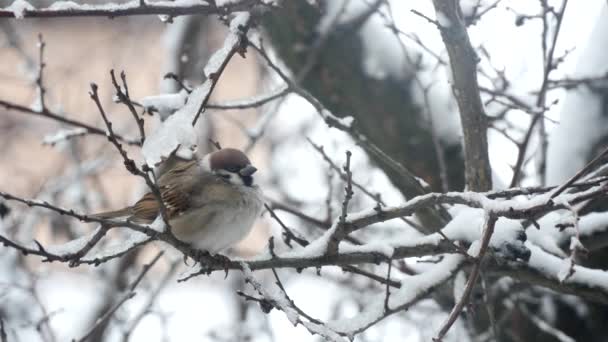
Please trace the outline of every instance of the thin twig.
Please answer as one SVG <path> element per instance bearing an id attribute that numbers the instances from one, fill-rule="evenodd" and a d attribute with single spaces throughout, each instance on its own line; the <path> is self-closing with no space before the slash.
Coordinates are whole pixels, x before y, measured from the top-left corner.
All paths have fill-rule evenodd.
<path id="1" fill-rule="evenodd" d="M 1 316 L 0 319 L 0 342 L 8 342 L 7 334 L 6 333 L 4 323 L 4 321 Z"/>
<path id="2" fill-rule="evenodd" d="M 387 282 L 387 284 L 385 290 L 384 308 L 384 312 L 386 313 L 390 311 L 389 303 L 390 293 L 390 289 L 388 281 L 390 279 L 392 267 L 392 260 L 389 260 L 387 264 L 388 264 L 387 277 L 386 276 Z"/>
<path id="3" fill-rule="evenodd" d="M 95 83 L 91 83 L 91 89 L 90 96 L 96 105 L 108 130 L 107 135 L 108 139 L 116 148 L 120 154 L 122 156 L 125 168 L 131 173 L 144 179 L 148 187 L 151 191 L 159 204 L 160 213 L 167 228 L 170 232 L 169 216 L 163 199 L 160 190 L 156 184 L 156 178 L 153 170 L 144 165 L 144 170 L 139 169 L 135 164 L 134 160 L 130 159 L 126 151 L 116 137 L 112 127 L 113 127 L 112 123 L 107 116 L 99 98 L 97 85 Z M 151 172 L 155 181 L 153 181 L 146 171 Z"/>
<path id="4" fill-rule="evenodd" d="M 75 127 L 83 128 L 87 134 L 106 136 L 106 131 L 102 129 L 92 126 L 82 122 L 71 119 L 57 113 L 53 112 L 46 108 L 42 111 L 38 111 L 28 107 L 0 99 L 0 105 L 10 110 L 14 110 L 26 114 L 34 115 L 50 119 L 62 123 Z M 116 139 L 129 145 L 134 145 L 138 146 L 141 145 L 138 140 L 126 138 L 120 135 L 115 134 Z"/>
<path id="5" fill-rule="evenodd" d="M 150 313 L 150 310 L 152 306 L 157 299 L 161 292 L 167 285 L 177 270 L 177 266 L 182 262 L 178 260 L 174 262 L 170 265 L 169 270 L 165 274 L 156 287 L 148 297 L 147 301 L 143 307 L 139 312 L 131 321 L 128 327 L 124 331 L 122 338 L 122 342 L 128 342 L 131 335 L 135 329 L 146 315 Z"/>
<path id="6" fill-rule="evenodd" d="M 344 199 L 342 203 L 342 210 L 335 229 L 330 236 L 326 251 L 329 254 L 333 254 L 337 253 L 339 244 L 346 236 L 344 229 L 346 225 L 346 221 L 348 213 L 348 205 L 353 196 L 352 185 L 352 173 L 350 167 L 351 157 L 352 153 L 350 151 L 346 151 L 346 162 L 343 168 L 344 172 L 346 175 L 346 182 Z"/>
<path id="7" fill-rule="evenodd" d="M 141 118 L 135 109 L 130 97 L 125 73 L 122 70 L 120 75 L 122 82 L 122 88 L 118 83 L 115 76 L 113 68 L 110 73 L 113 86 L 114 86 L 116 91 L 116 95 L 119 101 L 127 106 L 135 121 L 138 127 L 140 135 L 140 142 L 142 146 L 146 138 L 144 126 L 144 120 L 142 116 Z"/>
<path id="8" fill-rule="evenodd" d="M 247 15 L 246 19 L 239 27 L 231 28 L 227 37 L 221 50 L 215 53 L 209 60 L 214 62 L 214 64 L 208 63 L 205 69 L 207 79 L 205 82 L 208 86 L 208 90 L 201 102 L 192 122 L 193 127 L 195 125 L 201 115 L 207 107 L 207 104 L 222 74 L 232 57 L 237 53 L 244 57 L 246 52 L 247 33 L 251 27 L 252 21 L 250 14 L 238 14 L 241 15 Z M 238 15 L 234 20 L 239 20 Z M 231 37 L 236 37 L 233 39 L 228 39 Z M 217 58 L 222 58 L 218 62 Z"/>
<path id="9" fill-rule="evenodd" d="M 602 152 L 589 162 L 580 170 L 573 176 L 561 186 L 552 193 L 551 198 L 554 198 L 560 194 L 566 189 L 571 186 L 579 179 L 583 176 L 593 168 L 597 162 L 604 158 L 608 153 L 608 146 Z"/>
<path id="10" fill-rule="evenodd" d="M 36 80 L 36 83 L 38 91 L 38 99 L 40 107 L 40 111 L 43 112 L 46 110 L 45 96 L 46 90 L 43 83 L 43 70 L 46 65 L 44 62 L 44 49 L 46 44 L 43 39 L 42 33 L 39 33 L 38 36 L 39 64 L 38 73 Z"/>
<path id="11" fill-rule="evenodd" d="M 473 289 L 477 281 L 480 271 L 483 258 L 487 252 L 490 240 L 494 230 L 495 224 L 498 218 L 492 213 L 488 213 L 486 219 L 484 230 L 478 255 L 476 256 L 476 260 L 466 284 L 462 296 L 452 310 L 447 320 L 437 334 L 432 340 L 436 342 L 441 341 L 450 328 L 456 320 L 468 302 Z"/>

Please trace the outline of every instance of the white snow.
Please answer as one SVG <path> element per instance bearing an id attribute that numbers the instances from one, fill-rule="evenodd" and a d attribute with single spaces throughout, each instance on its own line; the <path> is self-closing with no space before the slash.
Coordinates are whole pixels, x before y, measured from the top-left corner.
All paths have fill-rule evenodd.
<path id="1" fill-rule="evenodd" d="M 211 82 L 206 82 L 195 89 L 188 97 L 186 105 L 184 106 L 162 123 L 162 125 L 147 138 L 142 148 L 142 152 L 146 163 L 150 166 L 156 166 L 175 152 L 178 157 L 189 160 L 192 159 L 197 148 L 197 136 L 196 131 L 192 124 L 195 116 L 203 100 L 208 96 L 211 89 Z"/>
<path id="2" fill-rule="evenodd" d="M 282 85 L 266 93 L 260 94 L 243 99 L 228 100 L 220 103 L 215 103 L 213 104 L 219 106 L 234 107 L 249 107 L 255 104 L 265 100 L 269 98 L 275 98 L 279 95 L 284 93 L 288 89 L 288 85 Z"/>
<path id="3" fill-rule="evenodd" d="M 247 263 L 243 262 L 241 264 L 243 273 L 255 290 L 265 298 L 275 303 L 285 314 L 291 323 L 295 326 L 300 322 L 299 315 L 286 297 L 284 292 L 277 286 L 269 287 L 262 287 L 260 282 L 255 277 Z"/>
<path id="4" fill-rule="evenodd" d="M 547 252 L 563 258 L 567 256 L 560 247 L 560 242 L 563 235 L 555 226 L 561 217 L 561 214 L 557 212 L 551 212 L 540 219 L 538 222 L 540 229 L 533 226 L 528 227 L 526 230 L 527 240 L 538 246 Z"/>
<path id="5" fill-rule="evenodd" d="M 89 4 L 80 4 L 73 1 L 57 1 L 52 4 L 46 10 L 62 11 L 69 10 L 97 10 L 116 11 L 140 7 L 140 0 L 133 0 L 128 2 L 118 4 L 116 3 L 107 3 L 95 5 Z M 207 1 L 197 0 L 177 0 L 175 1 L 154 1 L 152 4 L 159 7 L 185 7 L 199 5 L 208 5 Z"/>
<path id="6" fill-rule="evenodd" d="M 451 20 L 442 12 L 441 11 L 437 11 L 436 14 L 437 21 L 438 21 L 440 25 L 444 28 L 449 28 L 452 24 Z"/>
<path id="7" fill-rule="evenodd" d="M 148 236 L 142 233 L 128 229 L 124 229 L 125 234 L 120 236 L 118 239 L 111 239 L 109 243 L 107 244 L 95 246 L 82 260 L 89 261 L 100 259 L 123 253 L 136 246 L 150 239 Z"/>
<path id="8" fill-rule="evenodd" d="M 162 123 L 161 127 L 152 133 L 145 141 L 142 150 L 146 163 L 151 166 L 156 166 L 173 153 L 178 157 L 189 160 L 193 158 L 196 151 L 198 138 L 193 123 L 195 117 L 203 101 L 209 98 L 212 86 L 217 81 L 213 79 L 220 70 L 222 65 L 227 58 L 234 45 L 238 43 L 239 38 L 238 27 L 247 23 L 250 18 L 249 14 L 245 12 L 239 12 L 231 23 L 231 31 L 225 39 L 223 47 L 216 51 L 210 58 L 204 69 L 204 73 L 208 78 L 204 83 L 196 88 L 188 95 L 186 104 Z M 148 100 L 174 109 L 182 97 L 163 98 L 161 95 Z"/>
<path id="9" fill-rule="evenodd" d="M 394 253 L 394 247 L 390 245 L 390 241 L 383 242 L 376 242 L 366 243 L 359 246 L 347 243 L 348 242 L 342 242 L 339 247 L 339 253 L 353 253 L 357 252 L 361 253 L 372 252 L 382 255 L 388 258 L 392 258 Z"/>
<path id="10" fill-rule="evenodd" d="M 581 217 L 579 221 L 579 232 L 582 236 L 589 235 L 600 232 L 608 230 L 608 212 L 594 212 L 588 214 Z"/>
<path id="11" fill-rule="evenodd" d="M 353 121 L 354 123 L 354 118 L 351 116 L 346 116 L 344 117 L 339 119 L 340 124 L 344 126 L 349 128 L 352 127 Z"/>
<path id="12" fill-rule="evenodd" d="M 48 145 L 54 145 L 60 142 L 77 136 L 81 136 L 87 133 L 87 130 L 83 128 L 76 128 L 74 129 L 70 129 L 60 130 L 51 135 L 46 135 L 43 139 L 43 144 Z"/>
<path id="13" fill-rule="evenodd" d="M 100 231 L 101 227 L 102 226 L 98 226 L 94 231 L 88 234 L 59 245 L 44 246 L 45 250 L 51 254 L 60 255 L 66 255 L 76 253 L 80 250 L 85 247 L 92 237 Z"/>
<path id="14" fill-rule="evenodd" d="M 166 224 L 161 215 L 158 215 L 155 219 L 148 227 L 158 232 L 164 232 L 166 229 Z"/>
<path id="15" fill-rule="evenodd" d="M 539 271 L 549 278 L 559 280 L 565 277 L 564 273 L 566 268 L 570 267 L 570 259 L 561 259 L 545 252 L 538 247 L 526 241 L 526 246 L 531 250 L 531 256 L 528 262 L 528 265 Z M 600 288 L 608 292 L 608 272 L 602 270 L 592 269 L 574 265 L 574 274 L 570 277 L 563 280 L 564 283 L 571 283 L 583 285 L 592 288 Z"/>
<path id="16" fill-rule="evenodd" d="M 558 279 L 560 283 L 562 283 L 570 277 L 570 273 L 572 268 L 574 264 L 572 259 L 570 258 L 566 258 L 561 261 L 557 275 L 557 279 Z"/>
<path id="17" fill-rule="evenodd" d="M 7 11 L 12 11 L 15 17 L 15 18 L 19 19 L 24 18 L 25 12 L 27 10 L 35 10 L 34 6 L 33 6 L 28 2 L 25 0 L 15 0 L 7 7 L 3 9 Z"/>
<path id="18" fill-rule="evenodd" d="M 183 89 L 179 93 L 166 94 L 162 94 L 153 96 L 149 96 L 145 97 L 140 101 L 143 106 L 148 110 L 154 110 L 158 112 L 162 119 L 166 118 L 185 105 L 188 98 L 188 92 Z"/>
<path id="19" fill-rule="evenodd" d="M 239 28 L 245 26 L 250 19 L 250 14 L 247 12 L 239 12 L 231 22 L 230 25 L 230 32 L 224 41 L 222 48 L 219 49 L 211 56 L 204 69 L 204 75 L 209 78 L 211 78 L 221 69 L 221 65 L 225 62 L 229 54 L 240 39 L 241 32 Z"/>
<path id="20" fill-rule="evenodd" d="M 459 3 L 463 16 L 469 16 L 475 14 L 473 13 L 474 9 L 478 7 L 482 9 L 485 8 L 487 1 L 473 0 L 461 0 Z"/>
<path id="21" fill-rule="evenodd" d="M 481 238 L 486 218 L 484 209 L 470 208 L 465 208 L 460 210 L 456 216 L 441 230 L 449 239 L 465 241 L 472 243 L 470 247 L 469 254 L 476 257 L 480 246 L 477 241 Z M 514 243 L 519 233 L 523 228 L 519 221 L 500 217 L 495 224 L 494 230 L 490 242 L 490 246 L 499 248 L 506 243 Z M 432 235 L 439 239 L 440 237 L 438 233 Z"/>

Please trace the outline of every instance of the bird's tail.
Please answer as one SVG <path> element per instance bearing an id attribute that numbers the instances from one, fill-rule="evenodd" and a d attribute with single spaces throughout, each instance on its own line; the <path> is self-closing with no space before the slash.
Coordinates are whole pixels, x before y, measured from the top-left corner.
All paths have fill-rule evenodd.
<path id="1" fill-rule="evenodd" d="M 89 215 L 89 217 L 99 219 L 116 219 L 127 218 L 131 216 L 132 214 L 132 207 L 128 207 L 118 210 L 105 212 Z"/>

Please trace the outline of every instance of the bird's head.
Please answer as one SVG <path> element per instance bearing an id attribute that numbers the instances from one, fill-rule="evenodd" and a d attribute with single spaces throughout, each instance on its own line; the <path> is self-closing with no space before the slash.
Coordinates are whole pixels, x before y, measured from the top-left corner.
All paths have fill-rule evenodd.
<path id="1" fill-rule="evenodd" d="M 205 157 L 207 163 L 210 171 L 221 177 L 230 183 L 237 185 L 253 186 L 253 175 L 257 170 L 251 163 L 248 157 L 241 150 L 230 148 L 225 148 L 211 153 Z"/>

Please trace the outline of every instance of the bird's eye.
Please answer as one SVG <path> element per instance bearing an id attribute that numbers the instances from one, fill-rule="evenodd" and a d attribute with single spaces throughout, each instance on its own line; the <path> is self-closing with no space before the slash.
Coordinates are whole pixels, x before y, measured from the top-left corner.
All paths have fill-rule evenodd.
<path id="1" fill-rule="evenodd" d="M 226 167 L 225 170 L 231 172 L 235 173 L 239 171 L 240 169 L 239 167 L 235 166 L 228 166 L 230 167 Z"/>
<path id="2" fill-rule="evenodd" d="M 227 174 L 223 174 L 219 173 L 221 174 L 217 174 L 224 179 L 229 180 L 230 180 L 231 176 L 232 175 Z"/>

